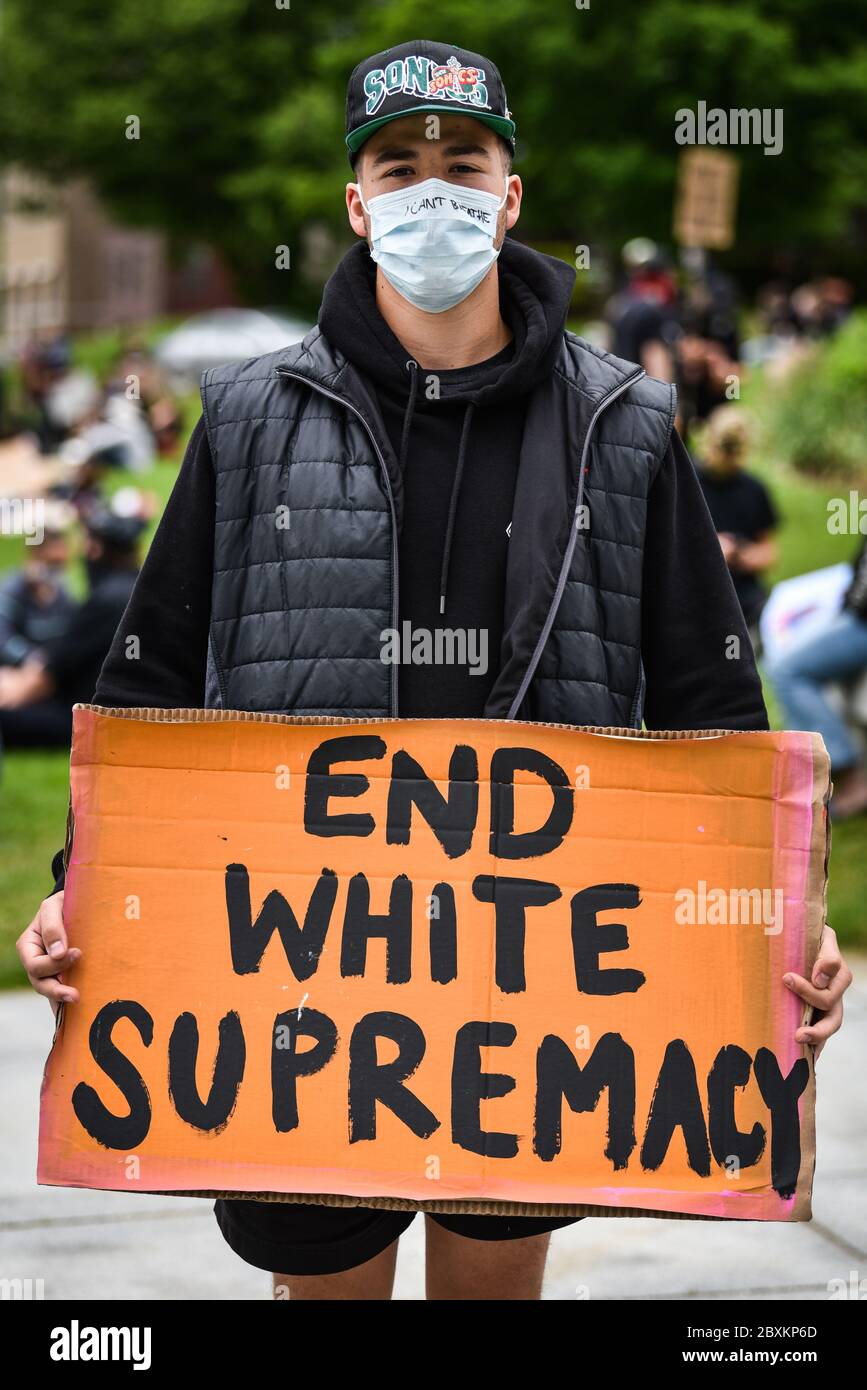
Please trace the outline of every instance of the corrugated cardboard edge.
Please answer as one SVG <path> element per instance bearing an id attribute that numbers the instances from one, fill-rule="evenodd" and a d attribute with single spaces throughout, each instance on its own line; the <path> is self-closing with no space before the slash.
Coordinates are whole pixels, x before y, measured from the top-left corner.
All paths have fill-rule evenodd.
<path id="1" fill-rule="evenodd" d="M 388 1210 L 420 1211 L 432 1213 L 511 1216 L 566 1217 L 643 1217 L 682 1220 L 729 1221 L 733 1219 L 750 1220 L 757 1218 L 734 1218 L 623 1206 L 608 1206 L 597 1204 L 518 1203 L 499 1200 L 434 1200 L 428 1201 L 390 1197 L 358 1197 L 335 1194 L 296 1194 L 201 1190 L 171 1190 L 158 1192 L 149 1191 L 146 1195 L 160 1195 L 214 1199 L 245 1199 L 257 1201 L 312 1204 L 333 1207 L 369 1207 Z"/>
<path id="2" fill-rule="evenodd" d="M 805 978 L 810 978 L 819 950 L 823 930 L 827 917 L 828 872 L 831 846 L 831 821 L 829 813 L 829 803 L 832 787 L 830 776 L 830 760 L 820 735 L 811 734 L 813 775 L 812 805 L 821 807 L 821 814 L 813 813 L 810 864 L 806 898 L 806 945 Z M 809 1068 L 809 1083 L 805 1093 L 811 1103 L 802 1107 L 801 1146 L 801 1162 L 792 1219 L 799 1221 L 812 1220 L 811 1194 L 816 1160 L 815 1112 L 816 1089 L 815 1048 L 806 1043 L 802 1049 Z M 812 1021 L 814 1012 L 812 1005 L 804 1004 L 801 1026 L 806 1026 Z"/>
<path id="3" fill-rule="evenodd" d="M 332 1207 L 357 1207 L 450 1214 L 556 1217 L 639 1217 L 678 1220 L 719 1221 L 745 1219 L 623 1206 L 531 1203 L 473 1200 L 418 1200 L 384 1196 L 355 1197 L 343 1194 L 323 1194 L 171 1189 L 151 1192 L 147 1195 L 311 1204 Z M 239 722 L 323 725 L 406 723 L 415 721 L 389 717 L 298 715 L 216 709 L 140 707 L 105 707 L 91 703 L 78 703 L 72 708 L 111 717 L 158 723 L 184 723 Z M 824 849 L 821 871 L 817 854 L 811 858 L 811 876 L 808 889 L 808 974 L 815 959 L 826 913 L 828 860 L 830 852 L 830 821 L 826 811 L 830 792 L 828 757 L 820 737 L 814 734 L 813 796 L 822 798 L 826 816 L 813 818 L 811 849 Z M 738 735 L 746 730 L 647 730 L 512 720 L 485 720 L 457 718 L 444 723 L 499 723 L 531 728 L 553 728 L 612 737 L 626 737 L 649 741 L 690 740 Z M 810 1192 L 815 1164 L 815 1136 L 814 1107 L 810 1108 L 802 1135 L 802 1160 L 793 1220 L 811 1220 Z M 63 863 L 67 867 L 75 827 L 70 796 Z M 813 1049 L 806 1046 L 811 1088 L 815 1083 Z M 63 1005 L 59 1008 L 55 1040 L 62 1021 Z M 806 1006 L 803 1022 L 808 1023 L 813 1010 Z"/>
<path id="4" fill-rule="evenodd" d="M 105 707 L 91 703 L 78 703 L 73 706 L 73 712 L 79 710 L 116 718 L 134 719 L 158 723 L 206 723 L 223 721 L 312 725 L 379 724 L 388 723 L 405 724 L 420 721 L 387 716 L 367 717 L 283 714 L 268 712 L 194 708 L 128 707 Z M 454 724 L 471 723 L 500 724 L 515 727 L 563 729 L 579 733 L 588 733 L 612 737 L 628 737 L 648 741 L 690 740 L 741 735 L 746 731 L 721 729 L 709 730 L 645 730 L 604 726 L 589 726 L 508 719 L 493 719 L 450 717 L 441 720 L 425 719 L 425 723 L 440 722 Z"/>

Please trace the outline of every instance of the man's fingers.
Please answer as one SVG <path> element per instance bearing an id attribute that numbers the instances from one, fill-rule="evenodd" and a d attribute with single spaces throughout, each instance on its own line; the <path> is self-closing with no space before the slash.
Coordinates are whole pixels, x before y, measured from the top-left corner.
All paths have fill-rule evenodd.
<path id="1" fill-rule="evenodd" d="M 852 978 L 848 969 L 843 972 L 838 972 L 826 988 L 818 988 L 802 976 L 792 973 L 787 974 L 782 978 L 787 987 L 805 1001 L 824 1012 L 830 1010 L 841 998 Z"/>
<path id="2" fill-rule="evenodd" d="M 815 1009 L 819 1016 L 811 1023 L 798 1028 L 795 1033 L 796 1042 L 814 1046 L 814 1060 L 818 1058 L 828 1039 L 841 1027 L 843 1019 L 842 997 L 854 976 L 840 953 L 835 931 L 826 922 L 824 926 L 817 959 L 812 969 L 810 982 L 800 975 L 790 973 L 782 977 L 788 988 Z"/>
<path id="3" fill-rule="evenodd" d="M 16 948 L 25 971 L 29 972 L 31 962 L 44 955 L 44 947 L 41 935 L 36 926 L 37 917 L 25 930 L 16 943 Z"/>
<path id="4" fill-rule="evenodd" d="M 825 988 L 835 982 L 841 984 L 841 993 L 851 984 L 853 976 L 851 971 L 839 953 L 829 954 L 822 953 L 817 960 L 812 971 L 812 982 L 816 987 Z"/>
<path id="5" fill-rule="evenodd" d="M 72 947 L 62 957 L 54 958 L 45 954 L 37 954 L 32 957 L 27 965 L 27 972 L 31 980 L 57 976 L 70 969 L 80 959 L 81 953 L 80 949 Z"/>
<path id="6" fill-rule="evenodd" d="M 46 953 L 58 960 L 65 956 L 68 946 L 67 937 L 63 921 L 63 894 L 62 892 L 45 899 L 41 906 L 40 911 L 34 923 L 40 933 Z"/>
<path id="7" fill-rule="evenodd" d="M 48 998 L 55 1013 L 60 1003 L 74 1004 L 80 1001 L 79 991 L 62 977 L 79 961 L 82 953 L 79 948 L 69 946 L 63 922 L 63 891 L 44 899 L 38 912 L 16 943 L 19 957 L 30 982 L 36 992 Z"/>
<path id="8" fill-rule="evenodd" d="M 818 1057 L 827 1040 L 841 1027 L 843 1019 L 843 1006 L 842 1001 L 837 1001 L 827 1013 L 813 1023 L 798 1029 L 795 1034 L 795 1040 L 799 1043 L 806 1043 L 812 1045 L 816 1048 L 815 1056 Z"/>
<path id="9" fill-rule="evenodd" d="M 36 992 L 48 998 L 54 1005 L 62 1002 L 71 1004 L 78 1003 L 80 999 L 79 991 L 72 986 L 54 977 L 44 979 L 31 977 L 31 984 Z"/>

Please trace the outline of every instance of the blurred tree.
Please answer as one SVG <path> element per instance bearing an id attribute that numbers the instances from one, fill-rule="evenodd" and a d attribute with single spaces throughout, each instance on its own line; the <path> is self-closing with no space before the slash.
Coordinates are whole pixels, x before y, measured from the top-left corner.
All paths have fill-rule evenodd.
<path id="1" fill-rule="evenodd" d="M 326 226 L 347 242 L 341 186 L 351 174 L 342 143 L 344 90 L 349 69 L 366 54 L 416 35 L 441 36 L 492 55 L 503 72 L 519 131 L 519 164 L 527 195 L 520 233 L 529 239 L 616 246 L 637 233 L 669 241 L 676 161 L 675 112 L 703 100 L 710 106 L 783 108 L 785 145 L 779 157 L 743 148 L 738 244 L 730 262 L 759 275 L 782 256 L 845 256 L 867 214 L 867 53 L 861 0 L 624 0 L 579 8 L 565 0 L 499 0 L 495 6 L 470 6 L 466 0 L 440 0 L 433 12 L 426 0 L 367 0 L 347 8 L 345 1 L 227 0 L 66 0 L 61 9 L 24 0 L 3 0 L 0 17 L 4 71 L 0 92 L 1 156 L 57 177 L 86 173 L 121 218 L 163 226 L 178 240 L 204 239 L 222 249 L 250 295 L 264 302 L 316 303 L 318 286 L 304 281 L 301 238 L 305 226 Z M 293 249 L 293 273 L 274 268 L 277 245 Z M 140 118 L 140 139 L 127 139 L 127 117 Z"/>

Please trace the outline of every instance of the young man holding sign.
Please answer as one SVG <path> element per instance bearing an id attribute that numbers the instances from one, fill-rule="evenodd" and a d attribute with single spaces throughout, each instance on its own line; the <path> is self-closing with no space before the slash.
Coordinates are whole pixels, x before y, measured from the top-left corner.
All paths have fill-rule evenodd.
<path id="1" fill-rule="evenodd" d="M 749 639 L 692 465 L 673 428 L 675 392 L 637 367 L 598 351 L 564 330 L 574 279 L 573 269 L 504 237 L 518 220 L 522 189 L 511 169 L 515 129 L 499 74 L 488 58 L 443 44 L 415 40 L 361 62 L 348 81 L 346 142 L 356 179 L 345 189 L 349 223 L 359 239 L 326 285 L 318 328 L 294 348 L 206 373 L 202 390 L 204 413 L 94 695 L 102 706 L 207 707 L 355 717 L 496 718 L 608 727 L 762 730 L 768 724 Z M 240 1200 L 217 1202 L 219 1225 L 231 1247 L 299 1299 L 389 1298 L 398 1238 L 415 1213 Z M 550 1231 L 570 1219 L 437 1215 L 426 1222 L 429 1298 L 538 1299 Z M 54 1002 L 79 998 L 67 974 L 81 953 L 68 947 L 62 923 L 62 874 L 18 945 L 31 982 Z M 797 1037 L 820 1046 L 842 1021 L 841 994 L 851 978 L 828 928 L 811 983 L 791 976 L 787 983 L 826 1016 Z M 140 658 L 126 659 L 131 636 Z"/>

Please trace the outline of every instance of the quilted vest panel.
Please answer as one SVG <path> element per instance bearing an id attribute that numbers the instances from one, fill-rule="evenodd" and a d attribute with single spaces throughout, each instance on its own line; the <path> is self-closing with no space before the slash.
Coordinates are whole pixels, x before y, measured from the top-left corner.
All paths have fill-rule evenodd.
<path id="1" fill-rule="evenodd" d="M 393 714 L 394 668 L 381 661 L 381 632 L 391 625 L 395 536 L 386 469 L 363 418 L 345 401 L 344 363 L 316 330 L 297 348 L 210 371 L 203 377 L 202 396 L 216 478 L 216 532 L 206 704 L 239 709 L 377 717 Z M 582 495 L 590 525 L 579 531 L 549 618 L 549 629 L 516 717 L 565 723 L 633 726 L 641 724 L 643 678 L 640 655 L 642 570 L 648 494 L 668 442 L 674 411 L 673 389 L 663 383 L 642 379 L 601 409 L 606 397 L 633 369 L 566 335 L 558 392 L 569 399 L 545 417 L 545 448 L 562 454 L 578 488 L 578 438 L 592 420 Z M 571 530 L 573 497 L 562 509 L 562 540 Z M 277 374 L 288 362 L 293 379 Z"/>
<path id="2" fill-rule="evenodd" d="M 675 402 L 672 387 L 644 378 L 601 415 L 590 442 L 583 500 L 587 510 L 580 526 L 562 598 L 521 714 L 532 720 L 573 723 L 579 711 L 581 723 L 640 728 L 645 681 L 641 659 L 641 615 L 644 547 L 649 493 L 672 429 Z"/>
<path id="3" fill-rule="evenodd" d="M 239 370 L 227 368 L 205 374 L 203 398 L 216 478 L 216 522 L 207 704 L 230 708 L 371 717 L 389 714 L 389 667 L 382 662 L 380 632 L 389 625 L 391 606 L 391 515 L 379 463 L 365 428 L 349 411 L 310 388 L 275 378 L 272 359 L 259 359 Z"/>

